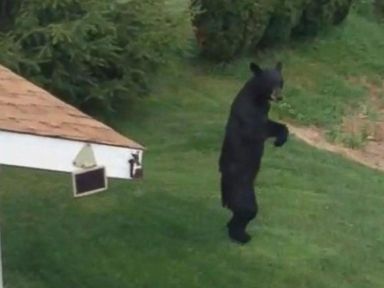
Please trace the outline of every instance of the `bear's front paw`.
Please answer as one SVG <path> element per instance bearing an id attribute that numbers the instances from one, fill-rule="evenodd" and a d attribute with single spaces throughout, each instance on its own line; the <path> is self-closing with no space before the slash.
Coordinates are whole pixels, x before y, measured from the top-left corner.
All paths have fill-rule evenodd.
<path id="1" fill-rule="evenodd" d="M 289 131 L 287 127 L 287 126 L 284 125 L 282 130 L 280 134 L 277 136 L 275 141 L 274 144 L 275 147 L 280 147 L 284 145 L 287 141 L 289 136 Z"/>
<path id="2" fill-rule="evenodd" d="M 279 138 L 275 140 L 274 145 L 276 147 L 280 147 L 284 145 L 287 141 L 287 138 Z"/>

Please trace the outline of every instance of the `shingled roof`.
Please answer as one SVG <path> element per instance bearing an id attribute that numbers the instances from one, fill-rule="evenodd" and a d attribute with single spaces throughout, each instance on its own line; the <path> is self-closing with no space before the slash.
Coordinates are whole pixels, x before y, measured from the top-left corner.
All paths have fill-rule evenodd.
<path id="1" fill-rule="evenodd" d="M 137 149 L 144 149 L 141 145 L 120 134 L 109 127 L 85 114 L 55 97 L 49 93 L 14 73 L 10 70 L 0 65 L 0 130 L 43 136 L 88 142 Z"/>

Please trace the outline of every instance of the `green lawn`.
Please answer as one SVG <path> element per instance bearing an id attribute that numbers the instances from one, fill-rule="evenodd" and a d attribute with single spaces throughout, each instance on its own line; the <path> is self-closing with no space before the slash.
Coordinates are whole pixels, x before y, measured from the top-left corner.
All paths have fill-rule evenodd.
<path id="1" fill-rule="evenodd" d="M 220 207 L 217 161 L 224 126 L 231 100 L 247 76 L 247 60 L 242 60 L 219 72 L 215 69 L 199 68 L 188 62 L 176 66 L 178 73 L 164 74 L 157 84 L 152 97 L 138 101 L 126 113 L 112 123 L 119 130 L 145 145 L 148 149 L 145 155 L 145 180 L 136 182 L 112 181 L 110 191 L 82 199 L 73 199 L 68 175 L 14 168 L 2 167 L 0 177 L 0 209 L 6 288 L 86 288 L 126 288 L 232 287 L 337 288 L 369 288 L 384 287 L 384 229 L 382 222 L 384 207 L 384 175 L 337 156 L 316 150 L 292 138 L 284 148 L 278 149 L 268 145 L 257 185 L 258 196 L 261 208 L 259 216 L 249 227 L 254 240 L 248 245 L 239 246 L 229 242 L 224 229 L 229 213 Z M 268 63 L 282 55 L 286 59 L 287 87 L 287 101 L 282 108 L 273 110 L 275 115 L 290 117 L 305 124 L 314 123 L 329 128 L 340 120 L 344 101 L 363 101 L 365 94 L 363 90 L 345 84 L 345 77 L 350 75 L 349 70 L 375 78 L 384 66 L 384 57 L 375 61 L 367 57 L 361 60 L 335 61 L 336 46 L 343 50 L 349 42 L 366 41 L 350 39 L 353 33 L 366 34 L 369 43 L 378 32 L 368 34 L 364 28 L 374 24 L 353 16 L 345 27 L 308 44 L 289 48 L 274 55 L 268 55 Z M 322 93 L 313 92 L 328 81 L 332 90 Z M 316 54 L 310 49 L 318 46 Z M 328 117 L 334 117 L 334 121 L 327 122 Z M 349 93 L 355 98 L 346 100 Z M 372 55 L 378 52 L 372 48 Z"/>

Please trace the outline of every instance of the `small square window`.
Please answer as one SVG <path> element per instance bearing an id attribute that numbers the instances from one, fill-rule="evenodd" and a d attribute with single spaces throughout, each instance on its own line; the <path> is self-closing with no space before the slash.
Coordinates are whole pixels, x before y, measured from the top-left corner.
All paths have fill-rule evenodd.
<path id="1" fill-rule="evenodd" d="M 95 167 L 95 168 L 79 171 L 73 172 L 72 175 L 73 187 L 74 197 L 80 197 L 85 196 L 99 192 L 104 191 L 108 188 L 108 180 L 106 176 L 106 172 L 105 167 Z"/>

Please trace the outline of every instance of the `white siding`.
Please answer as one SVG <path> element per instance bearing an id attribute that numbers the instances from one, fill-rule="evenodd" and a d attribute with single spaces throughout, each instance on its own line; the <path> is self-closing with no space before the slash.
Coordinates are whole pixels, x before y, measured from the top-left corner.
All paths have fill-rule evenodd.
<path id="1" fill-rule="evenodd" d="M 34 135 L 0 131 L 0 164 L 33 168 L 65 172 L 72 172 L 78 169 L 73 164 L 74 159 L 85 144 L 84 142 L 47 137 L 43 137 Z M 139 153 L 140 163 L 142 160 L 142 151 L 140 150 L 90 143 L 96 158 L 97 165 L 102 165 L 106 167 L 107 177 L 114 178 L 131 179 L 129 171 L 129 160 L 132 158 L 131 153 Z"/>

